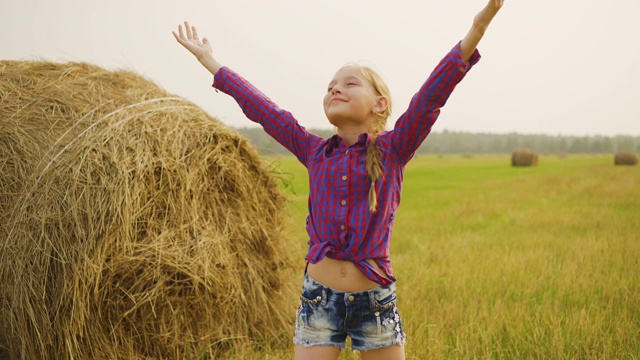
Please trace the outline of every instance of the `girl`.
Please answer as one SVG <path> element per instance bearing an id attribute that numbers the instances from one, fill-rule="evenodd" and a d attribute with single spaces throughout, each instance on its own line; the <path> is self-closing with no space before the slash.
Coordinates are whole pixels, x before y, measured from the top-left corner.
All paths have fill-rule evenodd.
<path id="1" fill-rule="evenodd" d="M 178 42 L 191 52 L 214 76 L 213 87 L 233 97 L 248 118 L 262 125 L 265 131 L 294 154 L 308 170 L 310 185 L 307 231 L 310 238 L 300 306 L 297 313 L 294 341 L 296 359 L 337 359 L 349 335 L 354 350 L 360 350 L 363 359 L 404 359 L 405 335 L 397 308 L 394 277 L 389 256 L 389 250 L 394 217 L 400 201 L 404 167 L 430 131 L 449 95 L 480 57 L 476 48 L 490 22 L 502 6 L 505 0 L 491 0 L 475 17 L 470 31 L 441 61 L 412 100 L 406 112 L 398 118 L 393 131 L 384 131 L 387 118 L 391 112 L 390 94 L 386 84 L 376 72 L 366 66 L 348 65 L 340 69 L 329 83 L 323 104 L 326 117 L 337 129 L 337 134 L 325 140 L 305 130 L 289 112 L 281 109 L 242 77 L 216 60 L 208 40 L 199 38 L 196 28 L 185 22 L 186 35 L 181 25 L 173 34 Z"/>

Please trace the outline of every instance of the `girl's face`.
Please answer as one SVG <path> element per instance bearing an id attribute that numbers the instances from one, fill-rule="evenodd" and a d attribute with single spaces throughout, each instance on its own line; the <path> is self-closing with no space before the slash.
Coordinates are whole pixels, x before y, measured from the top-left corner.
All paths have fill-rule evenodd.
<path id="1" fill-rule="evenodd" d="M 349 67 L 339 70 L 329 84 L 323 103 L 325 113 L 330 123 L 339 128 L 347 124 L 360 125 L 368 127 L 375 118 L 374 110 L 378 96 L 370 83 L 362 74 L 359 68 L 355 67 Z"/>

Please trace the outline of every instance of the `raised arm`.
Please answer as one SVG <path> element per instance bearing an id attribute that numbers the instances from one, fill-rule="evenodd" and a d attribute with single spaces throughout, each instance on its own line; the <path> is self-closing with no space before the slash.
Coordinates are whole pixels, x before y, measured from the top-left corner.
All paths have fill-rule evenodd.
<path id="1" fill-rule="evenodd" d="M 488 3 L 474 18 L 472 26 L 469 32 L 461 42 L 461 49 L 462 57 L 465 62 L 468 61 L 474 52 L 483 36 L 491 21 L 498 12 L 504 3 L 504 0 L 490 0 Z"/>
<path id="2" fill-rule="evenodd" d="M 445 104 L 458 83 L 464 78 L 466 74 L 481 58 L 476 48 L 489 24 L 503 4 L 505 0 L 489 0 L 488 4 L 475 16 L 472 27 L 466 37 L 461 41 L 443 58 L 417 93 L 413 97 L 407 110 L 397 120 L 393 131 L 389 132 L 387 136 L 402 161 L 408 162 L 427 136 L 438 117 L 441 109 Z"/>
<path id="3" fill-rule="evenodd" d="M 261 125 L 265 132 L 290 151 L 306 166 L 307 154 L 313 146 L 322 142 L 321 138 L 309 132 L 297 122 L 291 113 L 280 108 L 266 96 L 241 76 L 219 62 L 215 59 L 211 45 L 206 38 L 199 39 L 196 28 L 185 22 L 186 35 L 181 24 L 178 28 L 178 34 L 174 30 L 173 34 L 177 41 L 193 54 L 198 60 L 214 77 L 214 87 L 234 98 L 248 119 Z"/>

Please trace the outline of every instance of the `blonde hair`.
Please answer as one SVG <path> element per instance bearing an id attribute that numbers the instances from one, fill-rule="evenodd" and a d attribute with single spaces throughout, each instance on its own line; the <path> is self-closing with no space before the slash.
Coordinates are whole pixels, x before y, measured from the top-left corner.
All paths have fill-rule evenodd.
<path id="1" fill-rule="evenodd" d="M 377 203 L 376 182 L 382 176 L 381 153 L 380 149 L 376 143 L 378 135 L 384 131 L 386 126 L 386 122 L 392 111 L 391 98 L 389 89 L 383 78 L 374 70 L 369 66 L 358 64 L 347 64 L 340 69 L 355 67 L 359 69 L 364 77 L 371 85 L 377 96 L 381 96 L 387 98 L 387 106 L 382 112 L 376 113 L 376 117 L 369 130 L 372 136 L 368 145 L 365 163 L 368 174 L 371 182 L 371 186 L 369 192 L 369 209 L 373 214 L 377 209 Z"/>

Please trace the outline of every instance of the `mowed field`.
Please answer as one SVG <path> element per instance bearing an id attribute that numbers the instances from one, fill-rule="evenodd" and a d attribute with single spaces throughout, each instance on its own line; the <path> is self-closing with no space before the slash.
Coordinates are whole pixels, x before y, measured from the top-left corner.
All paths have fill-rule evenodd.
<path id="1" fill-rule="evenodd" d="M 391 252 L 398 288 L 399 308 L 408 337 L 406 351 L 407 359 L 640 359 L 640 166 L 613 166 L 613 156 L 542 156 L 536 168 L 512 168 L 509 155 L 496 156 L 450 157 L 422 156 L 415 157 L 406 169 L 402 200 L 395 222 Z M 289 247 L 299 261 L 300 275 L 291 281 L 301 282 L 307 238 L 304 230 L 307 205 L 308 182 L 305 170 L 294 157 L 266 159 L 283 180 L 283 189 L 292 200 L 288 209 L 291 217 Z M 292 357 L 291 341 L 281 349 L 273 348 L 255 354 L 255 358 L 284 359 Z M 347 350 L 340 359 L 358 359 L 358 355 Z M 292 309 L 291 335 L 295 309 Z"/>

